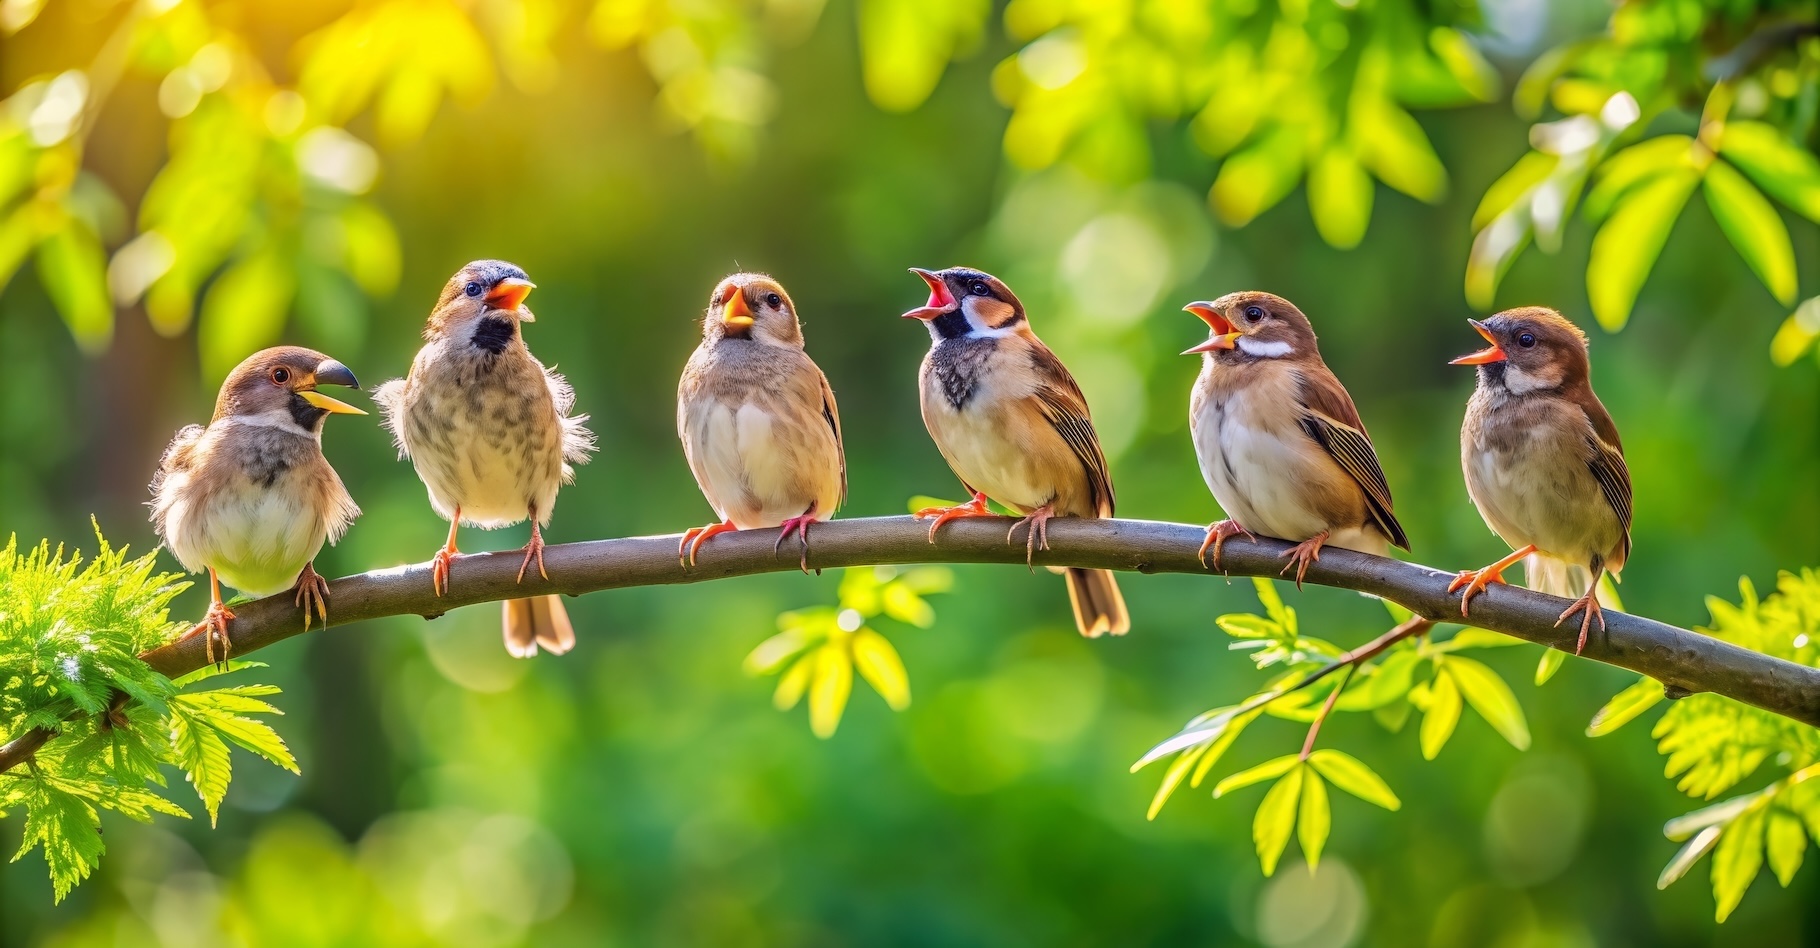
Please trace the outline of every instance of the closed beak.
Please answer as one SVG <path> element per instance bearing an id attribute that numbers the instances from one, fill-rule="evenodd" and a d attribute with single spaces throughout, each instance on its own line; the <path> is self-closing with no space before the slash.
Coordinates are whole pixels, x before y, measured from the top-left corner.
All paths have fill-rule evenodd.
<path id="1" fill-rule="evenodd" d="M 923 279 L 930 289 L 930 297 L 925 305 L 902 314 L 904 318 L 913 318 L 926 321 L 934 319 L 957 309 L 959 305 L 940 276 L 933 272 L 918 268 L 910 268 L 910 271 Z"/>
<path id="2" fill-rule="evenodd" d="M 1480 365 L 1504 361 L 1507 359 L 1507 355 L 1501 348 L 1492 334 L 1483 323 L 1469 318 L 1468 323 L 1491 344 L 1488 348 L 1451 360 L 1449 364 L 1460 365 Z"/>

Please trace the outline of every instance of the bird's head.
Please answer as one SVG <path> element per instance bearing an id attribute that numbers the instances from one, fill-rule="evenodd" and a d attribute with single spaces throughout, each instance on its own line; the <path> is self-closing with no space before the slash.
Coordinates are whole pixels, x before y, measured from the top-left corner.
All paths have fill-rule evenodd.
<path id="1" fill-rule="evenodd" d="M 703 325 L 704 340 L 745 339 L 759 343 L 802 348 L 803 339 L 794 305 L 782 285 L 764 273 L 736 273 L 721 280 L 711 294 Z"/>
<path id="2" fill-rule="evenodd" d="M 497 260 L 480 260 L 469 263 L 451 277 L 444 287 L 426 328 L 426 335 L 470 341 L 474 345 L 494 353 L 502 351 L 518 334 L 518 324 L 535 320 L 532 312 L 521 304 L 535 286 L 522 269 L 510 263 Z"/>
<path id="3" fill-rule="evenodd" d="M 939 271 L 910 269 L 928 285 L 930 295 L 925 305 L 903 313 L 904 317 L 922 320 L 929 326 L 932 336 L 938 340 L 971 335 L 991 337 L 1028 328 L 1022 303 L 1003 282 L 989 274 L 972 268 L 955 267 Z"/>
<path id="4" fill-rule="evenodd" d="M 1452 364 L 1478 366 L 1481 383 L 1519 395 L 1534 391 L 1558 390 L 1586 380 L 1590 372 L 1585 334 L 1555 310 L 1544 307 L 1525 307 L 1501 312 L 1483 321 L 1469 320 L 1474 329 L 1490 344 L 1487 348 L 1453 360 Z"/>
<path id="5" fill-rule="evenodd" d="M 293 345 L 265 349 L 247 358 L 232 371 L 219 392 L 214 417 L 216 421 L 230 420 L 319 435 L 324 419 L 332 413 L 362 414 L 366 412 L 317 391 L 319 384 L 359 387 L 354 375 L 345 365 L 319 352 Z"/>
<path id="6" fill-rule="evenodd" d="M 1259 359 L 1303 358 L 1317 354 L 1316 338 L 1309 320 L 1294 304 L 1283 298 L 1262 291 L 1244 291 L 1228 294 L 1216 300 L 1190 303 L 1183 309 L 1206 321 L 1212 333 L 1208 340 L 1187 350 L 1183 354 L 1208 354 L 1218 362 L 1235 362 Z"/>

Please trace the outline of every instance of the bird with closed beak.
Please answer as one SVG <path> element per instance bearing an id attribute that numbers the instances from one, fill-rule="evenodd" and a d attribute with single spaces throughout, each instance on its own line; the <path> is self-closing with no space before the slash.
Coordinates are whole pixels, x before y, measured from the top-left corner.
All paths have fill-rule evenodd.
<path id="1" fill-rule="evenodd" d="M 711 293 L 700 344 L 686 364 L 678 387 L 677 428 L 693 476 L 721 522 L 688 530 L 679 546 L 679 556 L 692 566 L 703 543 L 718 533 L 742 529 L 781 528 L 774 549 L 794 532 L 800 534 L 800 564 L 806 573 L 810 525 L 832 516 L 846 497 L 846 474 L 838 409 L 826 376 L 806 353 L 796 308 L 780 284 L 764 274 L 740 273 L 725 277 Z"/>
<path id="2" fill-rule="evenodd" d="M 1001 280 L 975 269 L 957 267 L 936 272 L 912 269 L 929 287 L 928 303 L 903 315 L 926 323 L 932 343 L 919 372 L 924 423 L 940 452 L 973 499 L 959 506 L 921 509 L 915 516 L 931 520 L 931 543 L 942 524 L 959 517 L 993 516 L 988 497 L 1021 514 L 1008 535 L 1008 543 L 1020 527 L 1027 529 L 1027 556 L 1047 547 L 1047 522 L 1054 517 L 1108 518 L 1114 516 L 1114 492 L 1106 460 L 1091 421 L 1085 396 L 1065 366 L 1031 330 L 1022 303 Z M 1113 574 L 1106 569 L 1063 569 L 1078 630 L 1087 637 L 1125 634 L 1131 626 L 1128 611 Z"/>
<path id="3" fill-rule="evenodd" d="M 1482 569 L 1461 571 L 1448 591 L 1463 589 L 1461 611 L 1467 615 L 1471 599 L 1492 583 L 1503 583 L 1502 571 L 1524 558 L 1528 587 L 1575 600 L 1558 618 L 1556 625 L 1581 612 L 1576 654 L 1583 650 L 1593 621 L 1606 628 L 1597 592 L 1603 573 L 1619 574 L 1631 550 L 1632 489 L 1616 425 L 1590 386 L 1590 366 L 1585 335 L 1561 314 L 1545 307 L 1524 307 L 1469 322 L 1490 346 L 1452 362 L 1477 367 L 1477 381 L 1462 424 L 1462 467 L 1471 499 L 1492 531 L 1513 549 L 1513 553 Z"/>
<path id="4" fill-rule="evenodd" d="M 1409 541 L 1393 510 L 1390 490 L 1372 443 L 1349 393 L 1323 361 L 1310 320 L 1290 301 L 1265 292 L 1245 291 L 1184 307 L 1210 325 L 1210 339 L 1183 352 L 1202 355 L 1203 367 L 1189 398 L 1191 433 L 1202 475 L 1228 519 L 1211 524 L 1200 552 L 1204 562 L 1210 546 L 1217 570 L 1222 543 L 1233 535 L 1259 533 L 1296 543 L 1285 554 L 1300 586 L 1307 569 L 1326 545 L 1386 556 L 1390 544 L 1408 550 Z"/>
<path id="5" fill-rule="evenodd" d="M 157 533 L 188 571 L 209 573 L 212 601 L 205 618 L 190 634 L 204 634 L 207 659 L 225 663 L 231 650 L 227 627 L 234 616 L 221 597 L 222 582 L 248 596 L 261 597 L 292 589 L 308 630 L 314 612 L 326 625 L 329 588 L 312 564 L 324 543 L 337 541 L 360 511 L 322 451 L 321 434 L 328 414 L 366 414 L 317 390 L 320 385 L 358 386 L 354 374 L 340 362 L 303 347 L 268 348 L 249 357 L 232 371 L 220 389 L 209 425 L 191 425 L 180 430 L 165 450 L 150 486 L 152 518 Z"/>
<path id="6" fill-rule="evenodd" d="M 447 541 L 432 559 L 432 586 L 437 595 L 446 593 L 457 548 L 457 532 L 462 523 L 490 530 L 530 520 L 531 534 L 517 578 L 521 582 L 533 561 L 546 580 L 541 530 L 550 520 L 559 487 L 574 480 L 572 464 L 584 463 L 596 444 L 585 426 L 587 415 L 572 415 L 575 397 L 568 383 L 533 357 L 522 338 L 521 325 L 535 319 L 523 302 L 534 286 L 521 268 L 496 259 L 470 262 L 449 279 L 427 321 L 422 345 L 406 378 L 386 382 L 375 393 L 401 454 L 411 460 L 436 512 L 451 523 Z M 507 650 L 516 657 L 534 657 L 539 647 L 558 655 L 574 646 L 574 631 L 559 596 L 543 595 L 503 603 L 503 634 Z"/>

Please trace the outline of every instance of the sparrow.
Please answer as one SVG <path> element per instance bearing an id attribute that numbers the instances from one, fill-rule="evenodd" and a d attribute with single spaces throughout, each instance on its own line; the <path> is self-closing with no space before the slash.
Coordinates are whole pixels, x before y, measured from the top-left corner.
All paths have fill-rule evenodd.
<path id="1" fill-rule="evenodd" d="M 1115 498 L 1109 471 L 1080 388 L 1063 364 L 1030 329 L 1023 305 L 1003 282 L 981 271 L 960 267 L 935 272 L 912 268 L 931 291 L 927 303 L 902 315 L 925 322 L 932 341 L 919 373 L 922 418 L 937 448 L 973 499 L 958 506 L 920 509 L 915 516 L 931 520 L 930 542 L 942 524 L 960 517 L 994 516 L 986 504 L 989 497 L 1022 515 L 1007 534 L 1009 543 L 1020 527 L 1027 529 L 1027 558 L 1047 547 L 1046 521 L 1059 516 L 1109 518 L 1114 515 Z M 1123 635 L 1130 629 L 1129 613 L 1111 571 L 1068 567 L 1064 573 L 1078 629 L 1084 636 Z"/>
<path id="2" fill-rule="evenodd" d="M 827 377 L 807 355 L 795 307 L 780 284 L 764 274 L 740 273 L 723 278 L 711 294 L 700 343 L 683 370 L 678 390 L 677 427 L 694 478 L 721 522 L 688 530 L 679 546 L 679 556 L 692 566 L 701 544 L 716 534 L 740 529 L 781 528 L 774 549 L 794 532 L 799 534 L 805 573 L 810 525 L 833 515 L 846 497 L 846 472 L 838 410 Z"/>
<path id="3" fill-rule="evenodd" d="M 1209 324 L 1210 339 L 1182 353 L 1202 355 L 1203 368 L 1192 390 L 1189 407 L 1192 439 L 1204 480 L 1228 518 L 1210 525 L 1199 554 L 1204 562 L 1210 546 L 1218 569 L 1221 544 L 1233 535 L 1260 533 L 1293 542 L 1283 573 L 1295 567 L 1297 587 L 1325 544 L 1382 556 L 1391 544 L 1408 551 L 1409 541 L 1393 510 L 1392 496 L 1374 448 L 1349 393 L 1323 361 L 1310 320 L 1290 301 L 1265 292 L 1245 291 L 1183 307 Z"/>
<path id="4" fill-rule="evenodd" d="M 158 535 L 188 571 L 209 573 L 212 602 L 203 621 L 188 634 L 205 634 L 205 653 L 212 664 L 218 639 L 222 664 L 229 656 L 228 623 L 235 617 L 222 600 L 222 582 L 253 598 L 292 589 L 308 630 L 313 612 L 327 623 L 328 585 L 313 569 L 313 558 L 326 542 L 337 542 L 360 511 L 322 451 L 321 436 L 327 415 L 366 413 L 316 390 L 322 384 L 358 387 L 354 374 L 340 362 L 306 348 L 286 346 L 261 350 L 237 365 L 221 387 L 210 423 L 183 427 L 165 449 L 151 483 L 151 518 Z"/>
<path id="5" fill-rule="evenodd" d="M 1451 364 L 1478 366 L 1477 382 L 1462 425 L 1462 466 L 1470 497 L 1490 529 L 1515 551 L 1483 569 L 1461 571 L 1448 590 L 1462 589 L 1461 613 L 1466 616 L 1470 599 L 1492 583 L 1503 583 L 1502 571 L 1523 558 L 1529 588 L 1569 598 L 1584 591 L 1557 619 L 1557 626 L 1576 613 L 1582 614 L 1576 654 L 1583 650 L 1593 620 L 1606 627 L 1596 592 L 1602 574 L 1619 574 L 1631 550 L 1632 489 L 1619 435 L 1613 420 L 1591 388 L 1586 338 L 1579 328 L 1551 308 L 1527 306 L 1469 322 L 1491 345 L 1455 360 Z"/>
<path id="6" fill-rule="evenodd" d="M 525 346 L 520 326 L 535 319 L 522 302 L 535 286 L 521 268 L 499 260 L 482 260 L 470 263 L 448 279 L 426 323 L 421 347 L 406 378 L 388 381 L 374 393 L 402 456 L 410 458 L 436 512 L 451 523 L 446 544 L 432 558 L 432 586 L 438 596 L 447 591 L 461 523 L 491 530 L 531 520 L 531 534 L 518 575 L 520 583 L 533 559 L 545 580 L 541 527 L 549 523 L 559 487 L 573 481 L 573 464 L 584 463 L 595 448 L 594 436 L 584 427 L 588 415 L 571 415 L 576 397 L 567 381 L 541 364 Z M 575 634 L 559 597 L 548 595 L 504 602 L 503 631 L 506 648 L 515 657 L 534 657 L 539 646 L 556 655 L 572 648 Z"/>

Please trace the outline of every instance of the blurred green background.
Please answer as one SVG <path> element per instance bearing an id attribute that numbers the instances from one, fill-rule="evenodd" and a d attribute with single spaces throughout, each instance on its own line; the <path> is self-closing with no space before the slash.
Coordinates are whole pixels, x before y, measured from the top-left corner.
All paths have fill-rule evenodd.
<path id="1" fill-rule="evenodd" d="M 58 908 L 35 856 L 0 872 L 0 942 L 7 944 L 747 944 L 1794 945 L 1820 940 L 1820 883 L 1811 867 L 1786 890 L 1760 879 L 1732 920 L 1716 927 L 1705 874 L 1658 893 L 1663 821 L 1689 809 L 1641 727 L 1589 741 L 1586 719 L 1632 675 L 1575 661 L 1543 690 L 1529 685 L 1536 648 L 1490 653 L 1528 711 L 1535 746 L 1519 754 L 1471 714 L 1437 762 L 1422 762 L 1412 728 L 1390 735 L 1360 714 L 1336 719 L 1325 734 L 1384 774 L 1407 805 L 1393 814 L 1344 798 L 1319 875 L 1294 862 L 1262 879 L 1251 846 L 1252 795 L 1216 801 L 1185 788 L 1153 823 L 1143 818 L 1159 772 L 1126 767 L 1191 715 L 1249 692 L 1261 678 L 1212 625 L 1214 615 L 1257 607 L 1250 585 L 1176 576 L 1126 577 L 1134 634 L 1090 643 L 1073 634 L 1059 579 L 1012 569 L 961 566 L 930 630 L 880 622 L 908 665 L 915 700 L 901 715 L 862 687 L 831 740 L 770 707 L 771 682 L 742 675 L 740 661 L 787 609 L 833 602 L 840 577 L 787 575 L 591 595 L 569 605 L 582 642 L 567 658 L 514 662 L 500 648 L 496 606 L 298 636 L 264 653 L 301 779 L 243 756 L 220 823 L 108 821 L 103 867 Z M 551 541 L 676 532 L 710 518 L 674 438 L 672 393 L 712 285 L 733 269 L 766 270 L 788 286 L 844 411 L 853 516 L 902 513 L 910 495 L 960 492 L 921 428 L 914 385 L 925 331 L 896 317 L 924 294 L 906 266 L 976 265 L 1004 277 L 1086 391 L 1113 468 L 1121 516 L 1203 523 L 1215 517 L 1185 430 L 1187 390 L 1199 364 L 1174 354 L 1205 335 L 1180 304 L 1247 287 L 1285 294 L 1308 312 L 1372 432 L 1419 561 L 1449 569 L 1481 565 L 1505 551 L 1472 509 L 1458 475 L 1457 425 L 1473 377 L 1445 360 L 1477 346 L 1462 288 L 1477 197 L 1528 148 L 1527 125 L 1504 100 L 1420 115 L 1451 182 L 1432 205 L 1380 188 L 1362 245 L 1337 251 L 1316 232 L 1301 188 L 1239 230 L 1217 220 L 1205 199 L 1219 166 L 1178 122 L 1141 122 L 1136 165 L 1010 162 L 994 67 L 1018 50 L 983 4 L 930 4 L 925 15 L 985 22 L 921 104 L 861 59 L 864 17 L 840 3 L 729 4 L 764 43 L 763 74 L 713 87 L 695 112 L 656 41 L 560 27 L 550 4 L 470 4 L 483 40 L 533 35 L 549 58 L 499 53 L 484 84 L 348 120 L 356 187 L 286 205 L 258 188 L 239 248 L 314 239 L 282 218 L 371 206 L 390 218 L 396 261 L 297 270 L 295 318 L 281 298 L 273 334 L 330 352 L 371 386 L 405 371 L 440 283 L 472 257 L 511 259 L 538 283 L 526 341 L 570 378 L 603 448 L 560 498 Z M 1589 228 L 1569 226 L 1560 254 L 1519 256 L 1495 303 L 1555 305 L 1590 331 L 1595 385 L 1623 433 L 1636 489 L 1635 549 L 1621 588 L 1630 610 L 1688 627 L 1706 620 L 1703 596 L 1820 560 L 1820 379 L 1812 360 L 1772 367 L 1769 344 L 1787 312 L 1731 248 L 1702 201 L 1681 215 L 1624 331 L 1598 330 L 1583 286 Z M 88 546 L 92 513 L 113 541 L 151 549 L 145 485 L 172 431 L 208 416 L 239 312 L 132 303 L 87 353 L 53 306 L 54 281 L 27 266 L 0 295 L 0 530 Z M 316 565 L 329 576 L 425 560 L 446 530 L 374 418 L 334 418 L 324 448 L 366 513 Z M 185 141 L 165 138 L 168 84 L 127 70 L 95 115 L 83 165 L 137 216 L 147 185 Z M 36 22 L 0 43 L 0 91 L 98 55 L 119 10 L 53 0 Z M 296 77 L 295 41 L 351 13 L 328 4 L 210 6 L 281 83 Z M 1548 44 L 1600 26 L 1609 8 L 1513 0 L 1489 8 L 1506 78 Z M 1384 609 L 1356 594 L 1284 588 L 1306 631 L 1352 645 L 1384 629 Z M 1223 771 L 1294 749 L 1303 728 L 1267 718 L 1243 736 Z M 466 48 L 426 25 L 412 55 L 458 74 Z M 1791 217 L 1795 256 L 1812 293 L 1820 233 Z M 522 545 L 524 528 L 463 536 L 468 551 Z M 179 607 L 199 615 L 206 596 L 192 588 Z"/>

